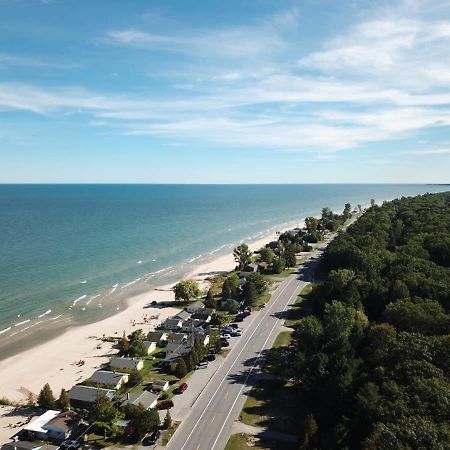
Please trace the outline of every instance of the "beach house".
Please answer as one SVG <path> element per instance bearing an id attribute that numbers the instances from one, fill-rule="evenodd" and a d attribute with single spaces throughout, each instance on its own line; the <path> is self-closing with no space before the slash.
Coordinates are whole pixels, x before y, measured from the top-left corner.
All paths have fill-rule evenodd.
<path id="1" fill-rule="evenodd" d="M 151 409 L 156 407 L 157 401 L 159 396 L 155 394 L 148 391 L 141 391 L 143 392 L 131 393 L 127 393 L 122 400 L 121 407 L 122 408 L 129 404 L 137 406 L 141 404 L 147 409 Z"/>
<path id="2" fill-rule="evenodd" d="M 181 311 L 172 317 L 172 318 L 177 319 L 179 319 L 183 321 L 187 320 L 191 317 L 191 313 L 186 310 L 183 310 Z"/>
<path id="3" fill-rule="evenodd" d="M 101 387 L 105 386 L 109 388 L 116 389 L 120 389 L 120 387 L 128 382 L 129 374 L 123 373 L 104 370 L 97 370 L 88 380 L 89 384 L 101 385 Z"/>
<path id="4" fill-rule="evenodd" d="M 147 335 L 147 340 L 153 342 L 157 342 L 155 343 L 160 344 L 167 340 L 168 334 L 164 331 L 150 331 Z"/>
<path id="5" fill-rule="evenodd" d="M 147 341 L 143 341 L 143 345 L 146 350 L 148 355 L 152 353 L 156 349 L 157 345 L 157 342 L 151 341 L 145 340 Z"/>
<path id="6" fill-rule="evenodd" d="M 190 304 L 186 307 L 186 311 L 192 314 L 196 313 L 199 309 L 201 309 L 205 307 L 203 303 L 201 301 L 197 301 Z"/>
<path id="7" fill-rule="evenodd" d="M 79 385 L 75 385 L 70 389 L 69 393 L 69 397 L 71 405 L 75 407 L 88 407 L 92 405 L 96 401 L 98 397 L 105 396 L 111 400 L 115 399 L 116 391 L 114 390 L 108 389 L 91 386 Z"/>
<path id="8" fill-rule="evenodd" d="M 141 370 L 144 366 L 144 361 L 138 358 L 120 357 L 116 357 L 110 360 L 110 366 L 112 369 L 123 370 Z"/>
<path id="9" fill-rule="evenodd" d="M 177 318 L 168 318 L 170 319 L 166 319 L 160 326 L 162 329 L 171 330 L 177 330 L 181 329 L 182 324 L 182 320 Z"/>
<path id="10" fill-rule="evenodd" d="M 168 340 L 168 344 L 172 343 L 179 344 L 186 341 L 188 336 L 186 333 L 173 333 L 169 335 Z"/>
<path id="11" fill-rule="evenodd" d="M 163 392 L 169 389 L 169 382 L 165 380 L 156 380 L 152 382 L 152 387 L 153 391 L 159 391 Z"/>
<path id="12" fill-rule="evenodd" d="M 180 343 L 169 343 L 166 347 L 166 355 L 164 360 L 167 364 L 185 355 L 190 353 L 192 349 L 191 343 L 185 342 Z"/>
<path id="13" fill-rule="evenodd" d="M 62 441 L 68 438 L 73 428 L 78 425 L 79 421 L 77 413 L 73 411 L 62 412 L 57 410 L 49 410 L 32 421 L 23 428 L 23 431 L 27 432 L 29 437 L 33 439 L 48 440 L 57 440 Z"/>

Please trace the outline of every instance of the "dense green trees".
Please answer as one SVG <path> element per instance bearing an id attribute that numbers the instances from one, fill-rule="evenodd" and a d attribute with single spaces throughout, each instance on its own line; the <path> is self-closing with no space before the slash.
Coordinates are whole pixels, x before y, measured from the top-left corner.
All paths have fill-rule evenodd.
<path id="1" fill-rule="evenodd" d="M 329 245 L 322 260 L 321 269 L 326 281 L 312 292 L 314 315 L 303 318 L 295 327 L 290 348 L 272 352 L 267 366 L 276 376 L 296 383 L 304 410 L 299 410 L 301 448 L 336 449 L 445 449 L 450 441 L 450 336 L 450 273 L 448 259 L 450 252 L 450 193 L 443 193 L 402 199 L 372 207 Z M 334 220 L 328 209 L 324 209 L 322 219 Z M 319 224 L 308 220 L 311 231 Z M 350 214 L 350 205 L 346 205 L 343 216 Z"/>
<path id="2" fill-rule="evenodd" d="M 252 253 L 249 248 L 247 244 L 243 243 L 236 247 L 233 251 L 233 253 L 234 259 L 238 265 L 240 270 L 241 269 L 246 265 L 250 263 L 251 263 L 252 257 Z"/>
<path id="3" fill-rule="evenodd" d="M 184 301 L 186 303 L 195 299 L 200 295 L 200 290 L 197 283 L 193 280 L 181 280 L 175 285 L 173 289 L 175 294 L 175 299 Z"/>
<path id="4" fill-rule="evenodd" d="M 40 407 L 47 410 L 48 409 L 54 409 L 55 407 L 55 399 L 52 391 L 49 384 L 47 382 L 41 390 L 38 397 L 37 402 Z"/>

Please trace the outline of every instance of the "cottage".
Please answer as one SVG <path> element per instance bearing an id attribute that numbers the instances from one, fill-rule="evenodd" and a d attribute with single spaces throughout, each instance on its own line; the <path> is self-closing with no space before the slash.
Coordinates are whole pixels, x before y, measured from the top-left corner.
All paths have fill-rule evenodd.
<path id="1" fill-rule="evenodd" d="M 96 401 L 98 397 L 105 396 L 111 400 L 115 399 L 115 390 L 101 388 L 90 386 L 79 385 L 75 385 L 70 389 L 69 393 L 69 397 L 71 405 L 75 407 L 84 407 L 92 405 Z"/>
<path id="2" fill-rule="evenodd" d="M 274 250 L 274 251 L 278 249 L 279 242 L 276 240 L 270 242 L 264 247 Z"/>
<path id="3" fill-rule="evenodd" d="M 74 411 L 63 412 L 55 410 L 49 410 L 32 421 L 23 428 L 23 430 L 29 433 L 34 439 L 47 440 L 52 439 L 62 441 L 68 438 L 74 426 L 75 426 L 80 422 L 76 419 L 77 415 Z"/>
<path id="4" fill-rule="evenodd" d="M 195 301 L 197 302 L 192 303 L 186 307 L 186 311 L 192 314 L 197 312 L 197 310 L 204 308 L 204 304 L 200 301 Z"/>
<path id="5" fill-rule="evenodd" d="M 114 369 L 124 370 L 140 370 L 144 367 L 144 363 L 143 360 L 137 358 L 119 357 L 114 357 L 110 362 L 110 367 Z"/>
<path id="6" fill-rule="evenodd" d="M 141 404 L 147 409 L 151 409 L 156 407 L 158 396 L 148 391 L 141 391 L 143 392 L 131 393 L 127 393 L 121 404 L 121 408 L 124 408 L 127 404 L 132 404 L 136 406 Z"/>
<path id="7" fill-rule="evenodd" d="M 264 272 L 268 267 L 268 263 L 264 261 L 262 261 L 258 263 L 258 271 L 260 272 Z"/>
<path id="8" fill-rule="evenodd" d="M 98 370 L 89 378 L 88 382 L 94 384 L 100 385 L 104 385 L 110 388 L 115 389 L 120 389 L 120 387 L 128 382 L 129 375 L 125 373 L 115 372 L 104 370 Z"/>
<path id="9" fill-rule="evenodd" d="M 155 391 L 159 391 L 163 392 L 167 390 L 169 387 L 169 382 L 165 380 L 156 380 L 152 382 L 152 389 Z"/>
<path id="10" fill-rule="evenodd" d="M 181 330 L 183 332 L 190 333 L 194 331 L 195 332 L 204 322 L 205 321 L 201 320 L 190 319 L 183 322 Z"/>
<path id="11" fill-rule="evenodd" d="M 202 323 L 208 323 L 211 321 L 212 315 L 207 312 L 205 312 L 205 308 L 204 310 L 200 310 L 195 314 L 192 315 L 192 319 L 196 320 L 197 321 L 201 324 Z"/>
<path id="12" fill-rule="evenodd" d="M 182 311 L 173 316 L 174 319 L 179 319 L 183 321 L 187 320 L 191 317 L 191 313 L 185 310 Z"/>
<path id="13" fill-rule="evenodd" d="M 148 340 L 144 341 L 143 340 L 143 345 L 146 350 L 148 355 L 152 353 L 156 349 L 157 345 L 157 343 L 152 341 L 146 341 Z"/>
<path id="14" fill-rule="evenodd" d="M 158 344 L 162 343 L 163 341 L 167 341 L 168 334 L 164 331 L 150 331 L 147 335 L 147 340 L 151 342 L 155 342 Z"/>
<path id="15" fill-rule="evenodd" d="M 207 346 L 209 344 L 210 338 L 208 334 L 201 333 L 197 333 L 199 334 L 196 334 L 196 339 L 198 339 L 203 346 Z"/>
<path id="16" fill-rule="evenodd" d="M 258 264 L 256 263 L 249 263 L 251 264 L 247 264 L 243 269 L 244 272 L 248 272 L 252 273 L 253 272 L 257 272 L 258 268 Z"/>
<path id="17" fill-rule="evenodd" d="M 166 351 L 165 362 L 169 362 L 175 359 L 177 359 L 185 355 L 190 353 L 192 349 L 192 347 L 191 343 L 184 342 L 179 344 L 175 343 L 169 343 L 166 347 Z"/>
<path id="18" fill-rule="evenodd" d="M 163 329 L 172 330 L 178 330 L 180 329 L 182 324 L 182 320 L 177 318 L 168 318 L 170 319 L 166 319 L 161 325 L 162 330 Z"/>

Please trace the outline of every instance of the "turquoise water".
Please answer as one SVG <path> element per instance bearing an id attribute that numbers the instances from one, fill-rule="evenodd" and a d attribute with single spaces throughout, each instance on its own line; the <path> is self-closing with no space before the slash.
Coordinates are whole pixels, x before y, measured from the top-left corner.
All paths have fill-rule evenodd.
<path id="1" fill-rule="evenodd" d="M 0 342 L 29 333 L 41 327 L 69 319 L 73 323 L 92 321 L 112 313 L 124 296 L 159 284 L 174 281 L 194 265 L 229 252 L 236 243 L 254 239 L 280 225 L 302 220 L 305 216 L 319 214 L 324 205 L 340 212 L 346 202 L 368 204 L 371 198 L 382 200 L 407 195 L 445 190 L 445 187 L 426 185 L 0 185 Z"/>

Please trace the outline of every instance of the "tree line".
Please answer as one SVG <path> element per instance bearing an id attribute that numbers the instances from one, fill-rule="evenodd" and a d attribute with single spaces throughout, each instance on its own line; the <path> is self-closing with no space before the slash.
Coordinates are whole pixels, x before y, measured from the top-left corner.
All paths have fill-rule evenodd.
<path id="1" fill-rule="evenodd" d="M 320 263 L 324 282 L 314 288 L 311 297 L 314 313 L 299 321 L 294 329 L 291 346 L 271 352 L 267 366 L 278 378 L 294 383 L 299 404 L 297 420 L 301 423 L 301 449 L 447 449 L 450 441 L 450 227 L 450 192 L 399 199 L 379 206 L 373 203 L 371 208 L 328 246 Z"/>

